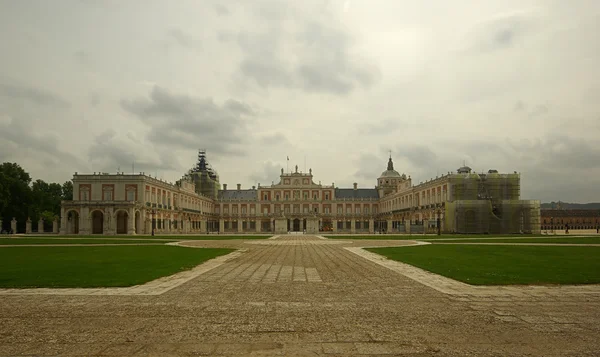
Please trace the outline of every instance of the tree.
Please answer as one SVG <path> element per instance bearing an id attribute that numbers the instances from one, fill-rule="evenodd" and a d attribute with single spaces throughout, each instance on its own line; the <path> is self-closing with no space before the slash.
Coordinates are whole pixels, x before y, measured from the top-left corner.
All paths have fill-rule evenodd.
<path id="1" fill-rule="evenodd" d="M 73 200 L 73 185 L 72 181 L 66 181 L 62 186 L 62 199 L 65 200 Z"/>
<path id="2" fill-rule="evenodd" d="M 29 185 L 31 181 L 30 175 L 16 163 L 5 162 L 0 165 L 0 215 L 3 221 L 3 229 L 10 228 L 10 222 L 14 216 L 18 221 L 19 230 L 24 230 L 26 220 L 29 213 L 29 208 L 32 201 L 32 194 Z"/>

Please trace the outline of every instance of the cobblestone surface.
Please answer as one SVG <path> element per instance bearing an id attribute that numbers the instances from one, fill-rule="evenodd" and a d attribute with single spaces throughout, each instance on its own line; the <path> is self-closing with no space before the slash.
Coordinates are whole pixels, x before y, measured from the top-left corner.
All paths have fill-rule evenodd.
<path id="1" fill-rule="evenodd" d="M 242 249 L 194 277 L 160 293 L 147 295 L 0 295 L 0 356 L 219 356 L 348 356 L 352 355 L 373 356 L 595 356 L 600 349 L 600 296 L 595 285 L 578 290 L 547 287 L 510 287 L 512 294 L 494 294 L 469 289 L 469 285 L 438 287 L 454 282 L 441 280 L 434 284 L 426 278 L 415 278 L 417 272 L 380 263 L 384 261 L 359 248 L 363 246 L 395 246 L 415 244 L 409 241 L 348 241 L 337 244 L 312 236 L 283 236 L 269 241 L 274 244 L 257 244 L 246 241 L 191 241 L 180 243 L 189 246 L 228 247 Z"/>

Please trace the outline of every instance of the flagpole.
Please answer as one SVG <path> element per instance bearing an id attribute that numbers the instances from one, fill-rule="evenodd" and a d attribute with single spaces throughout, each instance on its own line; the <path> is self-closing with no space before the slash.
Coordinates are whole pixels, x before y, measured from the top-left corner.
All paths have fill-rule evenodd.
<path id="1" fill-rule="evenodd" d="M 288 174 L 289 172 L 289 156 L 287 156 L 286 171 Z"/>

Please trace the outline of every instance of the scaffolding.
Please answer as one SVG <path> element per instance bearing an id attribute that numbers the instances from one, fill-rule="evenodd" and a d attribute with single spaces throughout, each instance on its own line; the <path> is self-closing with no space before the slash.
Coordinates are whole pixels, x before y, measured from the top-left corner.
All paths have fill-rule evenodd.
<path id="1" fill-rule="evenodd" d="M 198 160 L 195 166 L 187 172 L 184 178 L 194 183 L 195 187 L 195 191 L 199 194 L 215 199 L 217 199 L 218 193 L 220 186 L 218 173 L 211 166 L 207 159 L 206 150 L 200 149 L 198 152 Z"/>
<path id="2" fill-rule="evenodd" d="M 520 200 L 520 177 L 518 173 L 508 174 L 500 174 L 491 169 L 487 174 L 470 173 L 470 169 L 464 171 L 462 167 L 457 174 L 450 175 L 449 180 L 450 185 L 449 200 L 445 206 L 445 226 L 447 231 L 468 234 L 501 234 L 540 233 L 540 202 L 536 200 Z"/>

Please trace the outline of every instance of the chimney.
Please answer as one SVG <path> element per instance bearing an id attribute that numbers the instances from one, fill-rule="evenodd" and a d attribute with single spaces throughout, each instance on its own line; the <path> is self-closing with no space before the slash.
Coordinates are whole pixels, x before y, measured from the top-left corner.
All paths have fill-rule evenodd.
<path id="1" fill-rule="evenodd" d="M 238 183 L 237 185 L 237 189 L 238 191 L 241 190 L 241 184 Z"/>
<path id="2" fill-rule="evenodd" d="M 353 184 L 354 190 L 357 190 L 357 183 L 355 183 Z"/>
<path id="3" fill-rule="evenodd" d="M 252 186 L 252 190 L 255 190 L 256 188 L 256 186 Z"/>
<path id="4" fill-rule="evenodd" d="M 227 184 L 223 184 L 223 190 L 226 191 L 227 189 Z"/>

